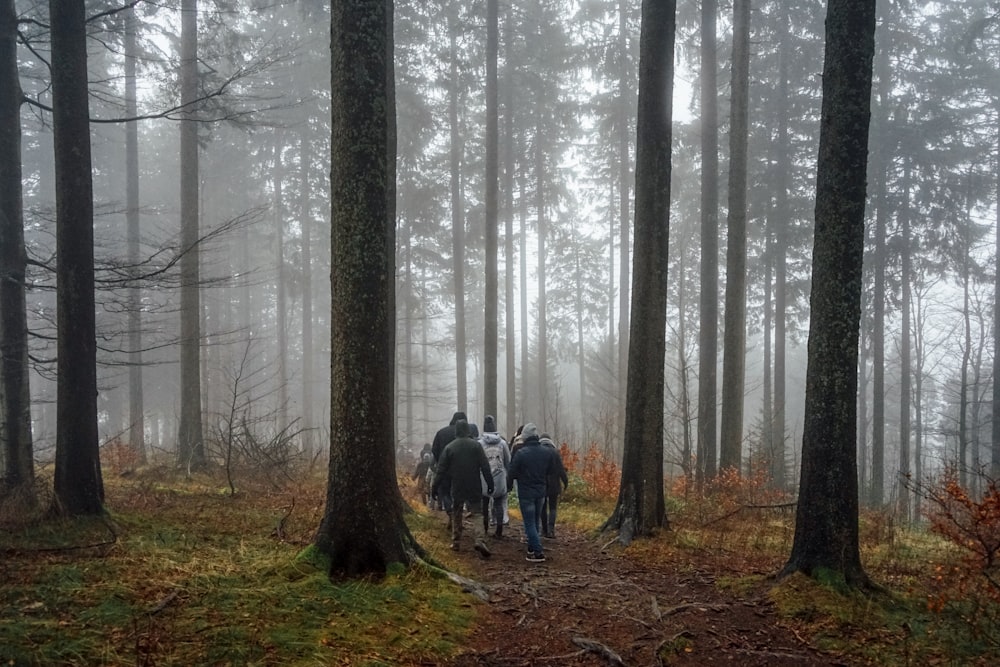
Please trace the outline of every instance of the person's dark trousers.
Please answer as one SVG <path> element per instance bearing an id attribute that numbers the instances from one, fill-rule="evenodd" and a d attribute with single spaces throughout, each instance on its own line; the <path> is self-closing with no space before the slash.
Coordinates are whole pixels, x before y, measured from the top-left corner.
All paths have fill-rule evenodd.
<path id="1" fill-rule="evenodd" d="M 559 494 L 549 494 L 545 499 L 541 513 L 542 535 L 550 538 L 554 537 L 554 530 L 557 514 L 558 502 Z"/>

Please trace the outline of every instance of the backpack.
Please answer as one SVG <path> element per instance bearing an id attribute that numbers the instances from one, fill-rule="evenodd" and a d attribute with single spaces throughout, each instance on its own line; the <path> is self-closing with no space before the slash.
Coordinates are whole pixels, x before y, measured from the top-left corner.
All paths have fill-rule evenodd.
<path id="1" fill-rule="evenodd" d="M 504 463 L 504 455 L 503 440 L 499 438 L 481 441 L 493 477 L 494 487 L 493 498 L 505 496 L 507 492 L 506 483 L 506 477 L 507 473 Z"/>

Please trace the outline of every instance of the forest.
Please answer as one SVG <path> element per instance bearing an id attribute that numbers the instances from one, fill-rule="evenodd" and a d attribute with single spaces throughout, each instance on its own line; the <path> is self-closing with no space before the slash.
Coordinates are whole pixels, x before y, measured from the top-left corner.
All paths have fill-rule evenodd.
<path id="1" fill-rule="evenodd" d="M 1000 216 L 1000 7 L 996 2 L 581 0 L 395 2 L 391 0 L 0 0 L 0 482 L 2 658 L 20 664 L 702 664 L 724 659 L 742 664 L 989 664 L 1000 656 L 1000 411 L 998 335 Z M 551 563 L 524 573 L 516 491 L 509 533 L 488 562 L 446 551 L 445 517 L 427 507 L 411 476 L 420 451 L 457 409 L 479 424 L 490 414 L 508 439 L 527 421 L 553 435 L 570 475 Z M 491 631 L 487 618 L 497 610 L 525 633 Z M 548 645 L 556 618 L 576 610 L 576 624 Z"/>

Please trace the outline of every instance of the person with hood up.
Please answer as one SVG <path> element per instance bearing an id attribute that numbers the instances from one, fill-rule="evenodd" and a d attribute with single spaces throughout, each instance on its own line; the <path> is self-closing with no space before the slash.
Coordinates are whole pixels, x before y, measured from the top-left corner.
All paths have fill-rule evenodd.
<path id="1" fill-rule="evenodd" d="M 556 452 L 557 465 L 547 478 L 547 490 L 540 517 L 543 537 L 550 539 L 555 539 L 555 523 L 557 515 L 558 500 L 560 493 L 568 487 L 568 476 L 559 451 L 554 442 L 546 432 L 540 436 L 540 442 L 543 447 L 550 448 Z"/>
<path id="2" fill-rule="evenodd" d="M 450 517 L 453 550 L 459 551 L 463 528 L 463 507 L 467 506 L 472 514 L 472 528 L 474 536 L 474 548 L 483 558 L 488 558 L 491 553 L 485 542 L 486 531 L 478 514 L 482 511 L 483 485 L 484 481 L 488 495 L 494 492 L 493 476 L 483 449 L 479 442 L 471 437 L 469 425 L 464 419 L 456 422 L 456 438 L 445 447 L 440 457 L 432 489 L 432 497 L 437 497 L 445 485 L 449 486 L 452 499 L 452 509 Z"/>
<path id="3" fill-rule="evenodd" d="M 488 523 L 495 524 L 495 538 L 502 538 L 504 524 L 509 521 L 507 510 L 507 497 L 508 491 L 506 478 L 510 463 L 511 457 L 507 442 L 498 434 L 495 419 L 492 415 L 487 415 L 484 419 L 483 433 L 480 437 L 480 442 L 489 463 L 493 478 L 493 494 L 487 494 L 484 479 L 483 492 L 483 513 L 484 529 L 488 531 Z"/>
<path id="4" fill-rule="evenodd" d="M 465 411 L 456 411 L 448 425 L 438 430 L 432 442 L 432 452 L 435 470 L 445 447 L 456 438 L 456 425 L 459 420 L 467 421 L 467 417 Z M 442 509 L 450 515 L 452 510 L 452 500 L 446 484 L 445 484 L 440 496 L 440 509 Z M 478 429 L 476 429 L 473 437 L 478 437 Z"/>
<path id="5" fill-rule="evenodd" d="M 417 483 L 417 488 L 420 495 L 421 499 L 427 506 L 431 506 L 430 491 L 430 486 L 433 480 L 433 460 L 432 447 L 430 443 L 425 443 L 421 451 L 418 455 L 417 464 L 412 476 Z"/>
<path id="6" fill-rule="evenodd" d="M 519 503 L 528 545 L 526 559 L 530 562 L 545 562 L 545 558 L 538 532 L 538 524 L 543 502 L 547 494 L 547 480 L 549 475 L 558 468 L 558 454 L 556 450 L 541 445 L 538 430 L 534 423 L 526 423 L 522 431 L 523 445 L 513 457 L 508 475 L 508 489 L 516 480 Z"/>

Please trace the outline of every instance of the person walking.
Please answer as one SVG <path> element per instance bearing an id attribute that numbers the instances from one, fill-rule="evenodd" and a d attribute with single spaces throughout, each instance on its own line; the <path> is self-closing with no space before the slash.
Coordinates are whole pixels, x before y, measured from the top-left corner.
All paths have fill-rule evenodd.
<path id="1" fill-rule="evenodd" d="M 435 435 L 432 442 L 432 453 L 435 472 L 435 477 L 440 458 L 446 446 L 456 438 L 456 425 L 459 420 L 463 420 L 467 421 L 467 417 L 464 411 L 455 411 L 448 425 L 438 430 Z M 452 499 L 450 493 L 450 489 L 448 484 L 443 484 L 438 502 L 438 508 L 446 512 L 450 518 L 452 509 Z M 450 522 L 448 528 L 451 529 Z"/>
<path id="2" fill-rule="evenodd" d="M 555 525 L 557 514 L 558 501 L 560 493 L 568 487 L 568 476 L 559 451 L 549 434 L 545 433 L 540 436 L 540 442 L 542 446 L 553 450 L 556 454 L 557 466 L 547 475 L 547 483 L 546 496 L 541 513 L 542 536 L 548 539 L 555 539 Z"/>
<path id="3" fill-rule="evenodd" d="M 484 529 L 488 532 L 490 523 L 495 525 L 495 538 L 502 538 L 504 524 L 509 520 L 507 510 L 507 474 L 510 465 L 511 457 L 508 445 L 505 439 L 501 437 L 497 431 L 495 419 L 491 414 L 484 417 L 483 432 L 479 440 L 489 463 L 493 478 L 493 494 L 486 494 L 484 481 L 483 512 Z"/>
<path id="4" fill-rule="evenodd" d="M 466 506 L 472 514 L 472 527 L 475 550 L 484 558 L 490 557 L 491 553 L 485 542 L 485 528 L 479 515 L 483 505 L 483 482 L 489 495 L 494 491 L 493 476 L 483 449 L 479 442 L 472 438 L 468 422 L 459 419 L 456 423 L 456 438 L 445 447 L 440 457 L 432 489 L 432 497 L 437 497 L 448 484 L 452 501 L 450 519 L 452 538 L 451 549 L 459 551 L 463 529 L 463 511 Z"/>
<path id="5" fill-rule="evenodd" d="M 518 498 L 528 545 L 526 559 L 530 562 L 542 562 L 546 560 L 538 533 L 538 520 L 547 491 L 547 479 L 549 474 L 557 468 L 558 454 L 555 450 L 541 445 L 537 428 L 534 423 L 526 423 L 522 431 L 523 445 L 512 458 L 507 481 L 510 489 L 516 481 Z"/>

